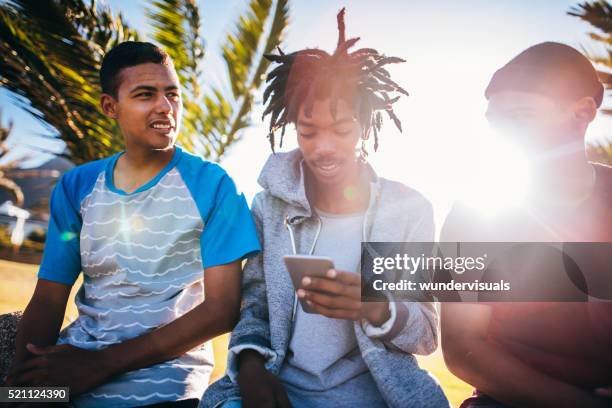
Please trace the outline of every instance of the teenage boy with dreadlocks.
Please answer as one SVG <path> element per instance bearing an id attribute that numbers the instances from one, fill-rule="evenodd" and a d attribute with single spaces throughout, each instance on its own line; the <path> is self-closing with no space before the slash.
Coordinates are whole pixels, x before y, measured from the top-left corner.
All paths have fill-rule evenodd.
<path id="1" fill-rule="evenodd" d="M 447 407 L 448 403 L 440 387 L 428 373 L 418 367 L 413 354 L 430 354 L 437 346 L 437 315 L 432 303 L 404 302 L 361 303 L 359 267 L 362 241 L 432 241 L 434 236 L 432 206 L 419 193 L 401 184 L 377 177 L 365 160 L 365 142 L 373 132 L 376 147 L 384 111 L 392 118 L 399 129 L 400 123 L 392 109 L 394 92 L 406 94 L 391 78 L 383 66 L 403 60 L 384 56 L 374 49 L 349 50 L 359 38 L 345 40 L 344 9 L 338 15 L 339 40 L 336 51 L 331 55 L 319 49 L 306 49 L 291 54 L 269 55 L 269 59 L 280 64 L 269 74 L 264 99 L 269 102 L 264 115 L 271 114 L 269 139 L 274 150 L 275 132 L 291 123 L 296 124 L 299 150 L 271 155 L 258 180 L 264 190 L 254 198 L 253 210 L 264 251 L 248 262 L 243 277 L 243 302 L 240 320 L 231 337 L 227 375 L 209 388 L 200 406 L 290 407 L 324 407 L 329 406 L 364 407 Z M 328 271 L 327 278 L 305 277 L 296 295 L 282 258 L 289 254 L 310 254 L 332 257 L 336 269 Z M 297 297 L 307 301 L 316 314 L 305 313 Z M 356 156 L 357 144 L 361 139 L 361 158 Z"/>

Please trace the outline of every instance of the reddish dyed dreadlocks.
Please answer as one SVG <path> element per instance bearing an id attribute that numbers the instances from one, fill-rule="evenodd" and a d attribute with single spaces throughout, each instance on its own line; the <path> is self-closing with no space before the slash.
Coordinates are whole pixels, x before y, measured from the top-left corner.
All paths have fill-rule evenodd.
<path id="1" fill-rule="evenodd" d="M 314 101 L 329 98 L 332 117 L 336 118 L 337 100 L 342 97 L 353 108 L 364 131 L 363 140 L 367 139 L 370 129 L 374 134 L 374 150 L 377 151 L 379 134 L 382 124 L 382 111 L 385 111 L 401 132 L 401 123 L 393 111 L 392 106 L 401 96 L 391 96 L 395 91 L 408 96 L 406 91 L 391 79 L 388 71 L 383 67 L 387 64 L 405 62 L 402 58 L 384 56 L 374 49 L 364 48 L 348 52 L 360 39 L 353 38 L 346 40 L 345 36 L 344 7 L 337 15 L 339 36 L 336 50 L 333 54 L 314 48 L 305 49 L 285 55 L 279 48 L 279 55 L 267 54 L 266 58 L 279 65 L 269 73 L 266 80 L 268 84 L 264 92 L 264 105 L 268 103 L 262 118 L 271 114 L 268 138 L 273 152 L 275 147 L 275 132 L 281 128 L 280 144 L 281 148 L 286 125 L 296 122 L 299 109 L 304 103 L 305 115 L 310 118 Z M 364 146 L 361 154 L 366 154 Z"/>

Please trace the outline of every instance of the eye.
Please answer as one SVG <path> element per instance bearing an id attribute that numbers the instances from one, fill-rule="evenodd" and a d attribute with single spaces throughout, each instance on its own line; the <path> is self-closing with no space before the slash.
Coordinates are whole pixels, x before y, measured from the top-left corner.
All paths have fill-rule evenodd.
<path id="1" fill-rule="evenodd" d="M 351 134 L 352 133 L 352 129 L 347 130 L 343 129 L 339 129 L 341 130 L 336 130 L 335 133 L 340 136 L 347 136 Z"/>
<path id="2" fill-rule="evenodd" d="M 167 94 L 168 97 L 174 100 L 176 100 L 180 99 L 180 94 L 179 94 L 176 92 L 171 92 Z"/>
<path id="3" fill-rule="evenodd" d="M 299 136 L 305 138 L 311 138 L 315 136 L 317 132 L 317 131 L 314 127 L 308 126 L 298 126 L 296 129 Z"/>
<path id="4" fill-rule="evenodd" d="M 137 99 L 138 98 L 149 98 L 153 96 L 153 93 L 151 92 L 146 91 L 136 94 Z"/>

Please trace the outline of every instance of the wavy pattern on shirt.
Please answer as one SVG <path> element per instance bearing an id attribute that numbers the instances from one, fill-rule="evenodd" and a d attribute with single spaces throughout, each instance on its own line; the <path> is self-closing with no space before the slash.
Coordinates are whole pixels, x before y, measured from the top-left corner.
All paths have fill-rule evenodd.
<path id="1" fill-rule="evenodd" d="M 82 227 L 80 237 L 81 264 L 85 280 L 75 299 L 79 312 L 79 318 L 63 332 L 60 342 L 88 349 L 100 349 L 141 335 L 169 323 L 191 310 L 204 300 L 203 271 L 200 240 L 204 225 L 195 202 L 177 169 L 173 168 L 164 175 L 156 185 L 147 190 L 131 195 L 121 195 L 108 189 L 105 173 L 100 173 L 92 191 L 81 203 Z M 194 380 L 205 385 L 212 369 L 212 349 L 206 345 L 189 352 L 177 359 L 124 374 L 76 399 L 77 404 L 96 407 L 145 405 L 154 401 L 183 398 L 193 392 Z"/>

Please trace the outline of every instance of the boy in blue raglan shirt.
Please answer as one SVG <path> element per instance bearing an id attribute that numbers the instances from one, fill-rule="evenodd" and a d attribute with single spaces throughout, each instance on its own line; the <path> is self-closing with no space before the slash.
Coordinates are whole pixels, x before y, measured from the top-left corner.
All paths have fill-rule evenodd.
<path id="1" fill-rule="evenodd" d="M 241 260 L 260 250 L 254 224 L 243 195 L 238 193 L 232 180 L 221 167 L 185 152 L 175 145 L 182 113 L 180 84 L 171 60 L 165 52 L 150 43 L 125 42 L 112 49 L 104 58 L 100 72 L 102 88 L 101 107 L 105 114 L 117 121 L 125 140 L 125 152 L 75 168 L 60 179 L 51 197 L 49 230 L 35 292 L 25 312 L 18 331 L 15 360 L 5 383 L 15 386 L 61 385 L 70 387 L 71 403 L 76 406 L 99 407 L 125 407 L 155 405 L 195 406 L 207 385 L 214 364 L 210 339 L 231 329 L 238 318 L 240 298 Z M 75 299 L 79 314 L 77 320 L 59 333 L 71 287 L 82 270 L 84 282 Z"/>

